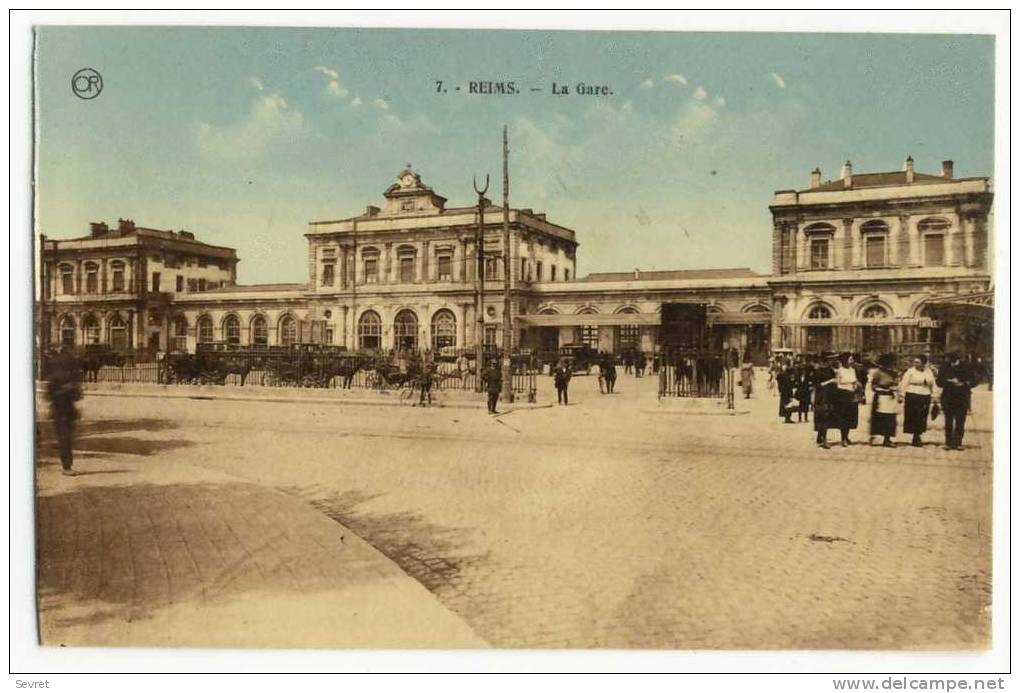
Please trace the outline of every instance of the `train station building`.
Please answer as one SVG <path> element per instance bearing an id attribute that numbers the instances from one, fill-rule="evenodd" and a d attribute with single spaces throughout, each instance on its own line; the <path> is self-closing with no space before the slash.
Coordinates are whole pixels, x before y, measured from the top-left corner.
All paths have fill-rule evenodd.
<path id="1" fill-rule="evenodd" d="M 194 351 L 201 341 L 263 346 L 302 343 L 332 344 L 351 350 L 470 350 L 479 334 L 487 345 L 502 345 L 504 277 L 510 282 L 513 345 L 522 349 L 549 350 L 578 342 L 607 353 L 636 348 L 650 354 L 662 346 L 671 306 L 697 306 L 704 319 L 709 349 L 736 349 L 761 364 L 776 347 L 805 352 L 848 350 L 869 353 L 917 347 L 977 349 L 965 334 L 948 329 L 932 307 L 973 294 L 989 305 L 988 226 L 992 195 L 987 178 L 954 178 L 952 162 L 944 162 L 940 174 L 916 173 L 909 157 L 897 171 L 855 174 L 847 161 L 838 180 L 824 181 L 816 168 L 806 189 L 776 191 L 771 209 L 772 273 L 763 275 L 747 269 L 605 272 L 577 276 L 578 232 L 528 208 L 509 209 L 510 263 L 502 263 L 502 208 L 484 201 L 483 262 L 478 263 L 478 205 L 451 206 L 408 165 L 383 193 L 382 203 L 354 216 L 310 222 L 304 235 L 308 250 L 308 281 L 300 284 L 238 285 L 236 251 L 197 241 L 191 234 L 121 226 L 114 232 L 94 223 L 88 237 L 44 241 L 41 258 L 43 292 L 39 313 L 49 345 L 105 344 L 128 350 Z M 479 269 L 484 283 L 484 304 L 479 316 L 475 300 Z"/>

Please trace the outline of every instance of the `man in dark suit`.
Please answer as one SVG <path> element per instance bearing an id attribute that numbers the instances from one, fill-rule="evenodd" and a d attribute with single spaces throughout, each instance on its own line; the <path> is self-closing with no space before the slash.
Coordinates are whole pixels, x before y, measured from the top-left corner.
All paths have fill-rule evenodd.
<path id="1" fill-rule="evenodd" d="M 966 416 L 970 408 L 971 400 L 971 391 L 975 383 L 975 374 L 970 364 L 963 362 L 957 352 L 949 355 L 946 364 L 940 369 L 936 383 L 942 390 L 941 403 L 945 418 L 945 450 L 962 450 Z"/>
<path id="2" fill-rule="evenodd" d="M 499 365 L 493 360 L 485 371 L 483 376 L 485 381 L 488 399 L 488 410 L 489 414 L 497 414 L 496 406 L 501 392 L 502 384 L 502 374 Z"/>
<path id="3" fill-rule="evenodd" d="M 48 365 L 47 382 L 47 393 L 51 408 L 51 413 L 58 442 L 59 452 L 64 476 L 74 476 L 78 473 L 73 469 L 73 454 L 72 450 L 75 424 L 78 417 L 76 402 L 82 398 L 81 380 L 82 374 L 82 364 L 71 353 L 69 349 L 65 349 L 51 358 Z"/>

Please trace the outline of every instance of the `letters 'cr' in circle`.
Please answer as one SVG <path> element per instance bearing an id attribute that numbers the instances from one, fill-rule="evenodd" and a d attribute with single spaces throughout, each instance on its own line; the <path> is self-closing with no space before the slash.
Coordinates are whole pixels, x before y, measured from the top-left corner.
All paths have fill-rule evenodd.
<path id="1" fill-rule="evenodd" d="M 97 97 L 101 92 L 103 88 L 103 79 L 99 72 L 91 68 L 84 68 L 77 71 L 73 76 L 71 82 L 72 90 L 75 95 L 82 99 L 88 100 Z"/>

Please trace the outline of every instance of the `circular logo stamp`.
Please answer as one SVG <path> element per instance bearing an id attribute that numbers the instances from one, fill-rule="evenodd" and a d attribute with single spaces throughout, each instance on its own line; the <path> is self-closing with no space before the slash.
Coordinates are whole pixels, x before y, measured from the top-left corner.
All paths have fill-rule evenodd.
<path id="1" fill-rule="evenodd" d="M 91 68 L 84 68 L 77 71 L 73 76 L 71 82 L 72 90 L 75 95 L 82 99 L 90 100 L 98 96 L 101 92 L 103 88 L 103 79 L 99 72 Z"/>

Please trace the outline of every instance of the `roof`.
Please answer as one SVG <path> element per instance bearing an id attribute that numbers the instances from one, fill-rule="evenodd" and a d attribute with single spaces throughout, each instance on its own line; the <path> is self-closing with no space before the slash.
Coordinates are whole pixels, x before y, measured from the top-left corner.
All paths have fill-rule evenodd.
<path id="1" fill-rule="evenodd" d="M 934 175 L 915 172 L 913 182 L 908 184 L 905 171 L 893 171 L 889 172 L 852 174 L 852 189 L 902 186 L 907 185 L 919 185 L 955 182 L 957 179 Z M 841 191 L 846 189 L 842 178 L 828 181 L 817 187 L 809 188 L 799 191 L 802 192 L 829 191 Z"/>
<path id="2" fill-rule="evenodd" d="M 617 272 L 591 273 L 578 281 L 587 282 L 611 282 L 632 281 L 636 279 L 649 281 L 658 280 L 688 280 L 711 279 L 740 278 L 750 278 L 764 276 L 747 268 L 731 268 L 727 269 L 660 270 L 654 271 L 635 270 L 630 272 Z"/>
<path id="3" fill-rule="evenodd" d="M 277 291 L 300 291 L 308 288 L 308 285 L 303 283 L 280 283 L 278 284 L 233 285 L 219 287 L 214 289 L 209 289 L 204 293 L 231 293 L 254 292 Z"/>

